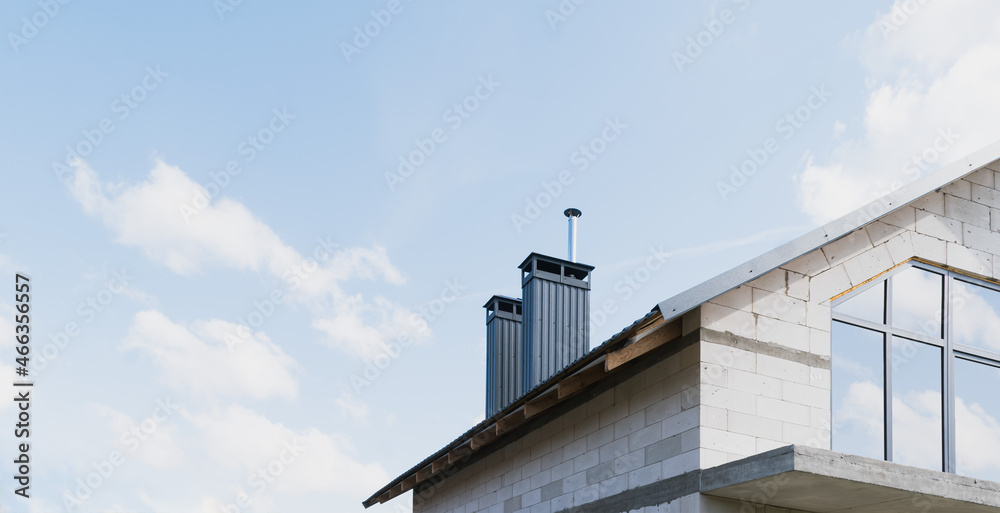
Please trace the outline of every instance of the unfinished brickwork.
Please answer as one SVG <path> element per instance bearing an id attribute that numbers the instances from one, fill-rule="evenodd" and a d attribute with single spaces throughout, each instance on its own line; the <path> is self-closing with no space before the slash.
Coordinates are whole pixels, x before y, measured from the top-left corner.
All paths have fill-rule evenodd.
<path id="1" fill-rule="evenodd" d="M 1000 183 L 994 170 L 982 169 L 829 244 L 714 299 L 686 315 L 684 332 L 702 328 L 702 344 L 700 461 L 704 469 L 792 443 L 830 449 L 831 389 L 830 363 L 831 347 L 831 299 L 866 283 L 908 260 L 917 259 L 987 279 L 1000 279 Z"/>
<path id="2" fill-rule="evenodd" d="M 415 513 L 553 513 L 565 510 L 590 511 L 583 507 L 641 487 L 792 444 L 830 449 L 831 389 L 831 299 L 866 283 L 908 260 L 917 259 L 987 279 L 1000 279 L 1000 181 L 995 170 L 982 169 L 787 264 L 703 304 L 683 316 L 682 337 L 690 345 L 466 467 L 414 498 Z M 658 512 L 788 512 L 686 492 L 666 502 L 621 511 Z"/>
<path id="3" fill-rule="evenodd" d="M 698 345 L 693 344 L 503 447 L 414 498 L 414 513 L 510 513 L 517 512 L 550 513 L 590 502 L 699 468 L 697 434 L 700 419 L 696 399 L 700 371 Z"/>

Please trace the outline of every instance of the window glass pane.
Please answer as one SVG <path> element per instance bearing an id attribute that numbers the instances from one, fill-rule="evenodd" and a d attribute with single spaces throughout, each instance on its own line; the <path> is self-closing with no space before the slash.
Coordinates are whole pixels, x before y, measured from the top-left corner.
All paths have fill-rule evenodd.
<path id="1" fill-rule="evenodd" d="M 992 351 L 1000 352 L 1000 292 L 995 291 L 981 286 L 970 284 L 954 279 L 951 286 L 952 306 L 952 336 L 955 343 L 968 345 Z"/>
<path id="2" fill-rule="evenodd" d="M 835 306 L 833 311 L 840 313 L 882 324 L 884 321 L 884 308 L 885 304 L 884 300 L 885 282 L 881 282 Z"/>
<path id="3" fill-rule="evenodd" d="M 834 321 L 832 328 L 832 354 L 833 432 L 832 445 L 834 451 L 880 459 L 885 458 L 884 428 L 884 334 Z"/>
<path id="4" fill-rule="evenodd" d="M 911 267 L 891 277 L 892 295 L 892 326 L 933 337 L 942 338 L 941 312 L 943 296 L 943 276 L 939 274 Z"/>
<path id="5" fill-rule="evenodd" d="M 893 336 L 892 347 L 892 411 L 893 461 L 901 464 L 943 471 L 942 390 L 941 348 Z"/>
<path id="6" fill-rule="evenodd" d="M 1000 461 L 997 457 L 1000 453 L 1000 396 L 996 392 L 1000 385 L 1000 369 L 967 360 L 956 359 L 955 369 L 956 402 L 955 411 L 957 474 L 1000 482 Z"/>

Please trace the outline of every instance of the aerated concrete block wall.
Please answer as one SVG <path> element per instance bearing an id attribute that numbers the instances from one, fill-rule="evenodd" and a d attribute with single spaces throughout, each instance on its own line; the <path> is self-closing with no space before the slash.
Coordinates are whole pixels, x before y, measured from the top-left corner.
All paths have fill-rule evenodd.
<path id="1" fill-rule="evenodd" d="M 421 496 L 415 493 L 413 512 L 418 513 L 467 513 L 478 512 L 501 513 L 550 513 L 588 503 L 672 476 L 696 469 L 699 465 L 698 428 L 700 416 L 696 399 L 700 373 L 698 344 L 694 343 L 507 445 L 499 450 L 461 470 Z"/>
<path id="2" fill-rule="evenodd" d="M 985 169 L 961 179 L 786 265 L 714 299 L 684 317 L 684 332 L 701 329 L 700 442 L 703 469 L 790 444 L 797 444 L 829 449 L 831 440 L 830 299 L 863 284 L 913 257 L 989 279 L 1000 277 L 1000 181 L 993 170 Z"/>

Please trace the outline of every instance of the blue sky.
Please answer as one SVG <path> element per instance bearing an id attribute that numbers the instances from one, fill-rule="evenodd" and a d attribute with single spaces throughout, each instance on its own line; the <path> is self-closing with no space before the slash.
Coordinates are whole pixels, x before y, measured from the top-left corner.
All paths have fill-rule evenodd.
<path id="1" fill-rule="evenodd" d="M 485 350 L 483 303 L 494 293 L 519 296 L 517 264 L 531 251 L 565 256 L 565 207 L 581 208 L 579 260 L 593 265 L 594 345 L 666 299 L 889 189 L 996 140 L 1000 7 L 987 2 L 599 2 L 432 3 L 419 1 L 315 2 L 198 1 L 141 3 L 42 0 L 0 4 L 0 120 L 0 266 L 5 276 L 27 272 L 33 281 L 34 351 L 52 356 L 35 373 L 33 499 L 14 498 L 9 478 L 0 482 L 0 510 L 39 512 L 66 511 L 67 495 L 81 502 L 73 511 L 242 511 L 311 510 L 358 511 L 369 493 L 466 430 L 483 415 Z M 0 389 L 12 380 L 13 329 L 0 321 Z M 115 454 L 122 456 L 96 487 L 85 482 Z M 14 423 L 12 402 L 0 398 L 0 422 Z M 282 470 L 265 479 L 254 474 L 269 467 Z M 378 510 L 406 509 L 406 498 Z"/>

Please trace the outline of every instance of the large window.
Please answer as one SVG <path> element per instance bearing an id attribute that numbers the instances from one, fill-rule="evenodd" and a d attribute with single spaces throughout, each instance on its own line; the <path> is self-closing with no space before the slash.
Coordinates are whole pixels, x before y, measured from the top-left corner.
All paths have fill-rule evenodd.
<path id="1" fill-rule="evenodd" d="M 1000 287 L 922 263 L 912 263 L 888 273 L 885 277 L 838 299 L 833 306 L 832 365 L 833 450 L 859 455 L 1000 482 Z"/>

